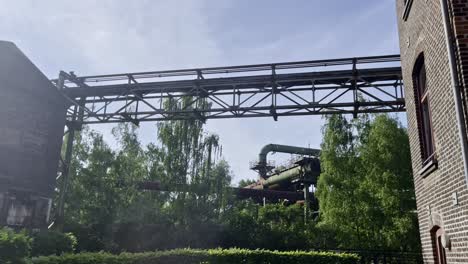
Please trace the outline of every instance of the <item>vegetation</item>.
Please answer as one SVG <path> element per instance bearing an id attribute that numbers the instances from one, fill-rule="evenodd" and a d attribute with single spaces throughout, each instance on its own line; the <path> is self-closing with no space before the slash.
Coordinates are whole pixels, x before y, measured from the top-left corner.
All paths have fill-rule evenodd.
<path id="1" fill-rule="evenodd" d="M 112 252 L 127 251 L 135 252 L 139 251 L 183 247 L 218 247 L 220 225 L 219 221 L 231 198 L 226 188 L 231 182 L 231 174 L 227 162 L 220 159 L 221 149 L 218 136 L 203 132 L 202 122 L 197 120 L 171 121 L 158 124 L 157 143 L 143 147 L 138 138 L 137 127 L 129 124 L 122 124 L 112 130 L 118 148 L 111 148 L 104 140 L 102 135 L 85 128 L 75 142 L 74 155 L 71 170 L 71 181 L 66 203 L 66 231 L 75 234 L 78 240 L 77 251 L 93 251 L 104 250 Z M 141 190 L 138 187 L 142 182 L 161 182 L 162 192 Z M 169 100 L 165 104 L 168 108 L 183 107 L 186 102 L 176 103 Z"/>
<path id="2" fill-rule="evenodd" d="M 238 187 L 241 188 L 242 188 L 255 183 L 257 182 L 257 180 L 251 179 L 241 179 L 238 183 Z"/>
<path id="3" fill-rule="evenodd" d="M 33 263 L 264 263 L 356 263 L 355 255 L 309 252 L 313 249 L 342 249 L 416 251 L 420 249 L 407 133 L 397 120 L 386 115 L 366 116 L 351 120 L 339 115 L 327 116 L 323 132 L 321 160 L 322 173 L 319 178 L 316 195 L 319 201 L 319 213 L 304 222 L 302 205 L 267 204 L 260 205 L 250 201 L 238 201 L 229 191 L 232 176 L 227 162 L 221 159 L 221 147 L 218 136 L 204 132 L 201 121 L 171 121 L 159 124 L 157 133 L 158 143 L 144 146 L 139 142 L 137 127 L 123 123 L 112 130 L 117 147 L 112 149 L 100 134 L 87 128 L 82 131 L 75 144 L 71 169 L 71 181 L 66 203 L 66 233 L 44 232 L 27 234 L 4 229 L 0 231 L 0 263 L 23 263 L 28 256 L 53 255 L 33 259 Z M 141 190 L 141 183 L 160 181 L 161 191 Z M 184 101 L 176 103 L 168 101 L 166 107 L 184 107 Z M 245 186 L 255 181 L 243 180 L 237 186 Z M 110 253 L 95 253 L 69 254 L 69 252 L 92 252 L 102 251 Z M 191 247 L 200 250 L 170 250 Z M 226 250 L 211 248 L 244 248 Z M 135 254 L 121 252 L 152 252 Z"/>
<path id="4" fill-rule="evenodd" d="M 324 136 L 321 155 L 321 164 L 322 170 L 317 189 L 317 196 L 320 202 L 320 221 L 319 226 L 331 228 L 336 232 L 339 247 L 367 249 L 419 250 L 419 240 L 414 189 L 411 170 L 408 137 L 405 129 L 400 126 L 397 121 L 386 115 L 380 115 L 372 119 L 365 116 L 351 121 L 342 116 L 336 115 L 327 118 L 327 122 L 324 128 Z"/>
<path id="5" fill-rule="evenodd" d="M 4 229 L 0 229 L 0 263 L 11 264 L 17 264 L 26 263 L 26 257 L 28 257 L 30 253 L 31 247 L 31 240 L 25 232 L 21 232 L 17 233 L 12 230 L 7 228 L 2 228 Z"/>
<path id="6" fill-rule="evenodd" d="M 77 139 L 74 150 L 70 188 L 66 202 L 66 232 L 72 232 L 77 238 L 76 252 L 104 250 L 111 253 L 130 252 L 139 252 L 180 248 L 233 248 L 281 250 L 340 249 L 365 249 L 418 251 L 419 241 L 407 133 L 397 120 L 386 115 L 366 116 L 351 120 L 339 115 L 326 116 L 321 158 L 322 170 L 317 189 L 320 212 L 304 223 L 303 210 L 300 205 L 269 204 L 265 206 L 249 201 L 238 201 L 228 192 L 232 176 L 227 162 L 221 159 L 221 147 L 218 136 L 206 133 L 200 120 L 193 120 L 164 122 L 158 125 L 157 143 L 144 146 L 140 143 L 136 126 L 122 124 L 113 129 L 113 135 L 118 147 L 111 148 L 100 134 L 85 127 Z M 162 191 L 151 191 L 139 189 L 140 184 L 147 181 L 160 181 Z M 184 107 L 185 101 L 176 103 L 167 100 L 166 107 Z M 71 250 L 61 249 L 59 253 L 47 250 L 48 254 L 60 254 Z M 254 181 L 241 181 L 238 186 L 246 186 Z M 79 256 L 112 257 L 116 255 L 91 255 Z"/>
<path id="7" fill-rule="evenodd" d="M 41 256 L 56 255 L 60 255 L 64 253 L 72 253 L 76 250 L 77 242 L 76 238 L 73 234 L 69 233 L 63 233 L 55 231 L 42 231 L 38 232 L 35 232 L 29 236 L 32 238 L 31 247 L 31 256 Z"/>
<path id="8" fill-rule="evenodd" d="M 33 259 L 33 264 L 55 264 L 60 263 L 75 264 L 96 264 L 111 263 L 128 264 L 132 263 L 149 264 L 156 264 L 160 263 L 169 264 L 196 264 L 200 263 L 211 264 L 235 264 L 242 263 L 257 264 L 266 263 L 271 264 L 282 263 L 302 263 L 327 264 L 331 263 L 338 264 L 351 264 L 358 263 L 359 257 L 352 254 L 321 252 L 291 251 L 285 252 L 262 250 L 228 249 L 230 250 L 217 249 L 207 250 L 198 250 L 184 249 L 159 252 L 137 253 L 123 253 L 119 255 L 114 255 L 106 253 L 86 253 L 71 255 L 44 257 Z"/>
<path id="9" fill-rule="evenodd" d="M 73 253 L 77 242 L 75 237 L 71 234 L 66 234 L 53 231 L 45 231 L 29 233 L 25 231 L 17 232 L 8 228 L 0 229 L 0 263 L 15 264 L 28 263 L 28 257 L 33 256 L 61 255 L 65 253 Z"/>

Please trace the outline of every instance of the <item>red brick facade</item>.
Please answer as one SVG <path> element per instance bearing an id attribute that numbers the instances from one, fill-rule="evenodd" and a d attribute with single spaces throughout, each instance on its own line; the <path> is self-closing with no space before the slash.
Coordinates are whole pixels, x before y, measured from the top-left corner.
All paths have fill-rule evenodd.
<path id="1" fill-rule="evenodd" d="M 457 123 L 454 96 L 452 88 L 446 37 L 440 0 L 396 0 L 400 39 L 400 44 L 407 111 L 408 124 L 419 220 L 421 238 L 425 263 L 437 263 L 435 259 L 435 242 L 430 232 L 440 228 L 445 234 L 444 238 L 447 242 L 445 250 L 447 263 L 468 263 L 468 188 L 465 179 L 461 145 Z M 425 67 L 427 74 L 427 85 L 435 150 L 435 165 L 428 171 L 421 156 L 420 130 L 415 95 L 413 77 L 413 72 L 417 58 L 424 55 Z M 468 0 L 448 0 L 450 12 L 453 21 L 450 25 L 456 36 L 455 44 L 460 83 L 464 92 L 468 82 Z"/>

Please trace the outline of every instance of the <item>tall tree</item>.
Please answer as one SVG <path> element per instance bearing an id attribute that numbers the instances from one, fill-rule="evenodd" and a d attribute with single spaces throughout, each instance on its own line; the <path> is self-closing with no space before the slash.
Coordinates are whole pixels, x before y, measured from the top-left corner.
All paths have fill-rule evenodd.
<path id="1" fill-rule="evenodd" d="M 76 225 L 89 229 L 92 234 L 88 234 L 90 243 L 83 242 L 81 246 L 87 250 L 102 249 L 109 239 L 111 232 L 111 224 L 115 220 L 120 202 L 122 200 L 119 192 L 117 188 L 117 180 L 111 170 L 115 163 L 115 153 L 104 141 L 103 137 L 97 133 L 85 128 L 80 134 L 75 143 L 74 154 L 70 174 L 70 186 L 65 204 L 66 228 L 72 228 Z M 89 244 L 84 247 L 83 244 Z"/>
<path id="2" fill-rule="evenodd" d="M 317 196 L 319 200 L 320 206 L 321 225 L 329 225 L 338 229 L 338 240 L 343 241 L 344 247 L 364 247 L 365 240 L 363 238 L 366 226 L 363 222 L 363 217 L 364 213 L 362 204 L 363 195 L 359 186 L 365 176 L 360 173 L 360 161 L 358 157 L 358 141 L 353 130 L 366 126 L 356 126 L 342 115 L 335 115 L 328 117 L 324 132 L 321 156 L 321 164 L 322 172 L 319 178 L 317 190 Z"/>
<path id="3" fill-rule="evenodd" d="M 384 115 L 379 115 L 373 118 L 366 116 L 351 121 L 340 115 L 328 116 L 324 131 L 321 158 L 322 172 L 320 176 L 317 191 L 320 207 L 321 221 L 320 225 L 334 228 L 342 247 L 376 249 L 406 249 L 416 250 L 419 244 L 415 211 L 414 192 L 410 161 L 408 137 L 405 130 L 396 120 Z"/>
<path id="4" fill-rule="evenodd" d="M 130 124 L 120 124 L 111 131 L 118 145 L 111 148 L 107 145 L 101 135 L 86 127 L 79 136 L 75 145 L 70 191 L 66 203 L 68 222 L 90 229 L 97 239 L 105 243 L 107 249 L 114 250 L 116 246 L 113 241 L 120 240 L 119 244 L 123 243 L 135 250 L 146 247 L 140 243 L 135 246 L 125 238 L 125 234 L 131 230 L 140 232 L 143 225 L 158 225 L 165 228 L 158 229 L 161 235 L 172 230 L 180 233 L 179 238 L 176 234 L 174 240 L 158 245 L 169 247 L 174 244 L 181 246 L 196 246 L 195 241 L 203 241 L 203 228 L 216 224 L 228 202 L 227 188 L 230 184 L 232 178 L 228 163 L 221 159 L 221 148 L 218 135 L 204 133 L 202 115 L 190 116 L 185 120 L 174 120 L 157 124 L 157 143 L 153 143 L 144 148 L 138 138 L 137 127 Z M 167 99 L 163 105 L 169 109 L 189 109 L 196 103 L 201 107 L 210 107 L 204 99 L 194 100 L 188 97 L 181 100 Z M 162 192 L 141 191 L 137 189 L 138 184 L 147 180 L 160 182 L 166 191 Z M 126 229 L 118 233 L 118 238 L 114 237 L 116 228 Z"/>
<path id="5" fill-rule="evenodd" d="M 410 159 L 410 152 L 407 131 L 399 125 L 397 121 L 385 115 L 379 115 L 372 121 L 366 144 L 362 145 L 360 152 L 363 168 L 363 172 L 366 176 L 361 186 L 366 192 L 369 203 L 368 214 L 374 217 L 371 222 L 378 224 L 373 227 L 374 236 L 379 240 L 381 247 L 411 250 L 419 250 L 419 234 L 417 226 L 415 194 Z"/>

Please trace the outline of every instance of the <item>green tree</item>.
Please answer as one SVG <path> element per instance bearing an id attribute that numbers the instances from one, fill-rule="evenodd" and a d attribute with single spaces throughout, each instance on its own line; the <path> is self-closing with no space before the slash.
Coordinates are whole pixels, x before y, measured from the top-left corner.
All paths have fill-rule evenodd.
<path id="1" fill-rule="evenodd" d="M 97 250 L 101 249 L 114 250 L 126 249 L 137 250 L 144 248 L 151 248 L 151 243 L 125 238 L 129 233 L 136 237 L 146 237 L 141 240 L 154 240 L 159 238 L 148 237 L 144 230 L 149 226 L 156 228 L 162 242 L 152 241 L 153 245 L 172 247 L 170 245 L 203 247 L 203 241 L 207 240 L 206 232 L 215 225 L 219 225 L 219 219 L 230 202 L 230 196 L 226 187 L 230 185 L 232 176 L 227 162 L 221 159 L 221 146 L 217 135 L 205 133 L 203 129 L 203 122 L 199 119 L 189 118 L 185 120 L 174 120 L 157 124 L 157 142 L 143 147 L 138 138 L 137 127 L 130 124 L 120 124 L 111 131 L 118 145 L 111 148 L 100 134 L 85 127 L 78 136 L 75 145 L 72 164 L 70 190 L 66 203 L 66 213 L 69 230 L 76 232 L 81 246 L 77 250 Z M 163 192 L 138 190 L 139 184 L 146 181 L 159 181 L 163 187 Z M 188 97 L 180 101 L 168 100 L 164 102 L 165 107 L 178 109 L 191 107 L 192 101 Z M 195 103 L 208 106 L 202 99 Z M 170 242 L 167 237 L 174 237 Z"/>
<path id="2" fill-rule="evenodd" d="M 321 155 L 321 166 L 322 172 L 319 178 L 317 190 L 317 196 L 319 200 L 321 226 L 332 226 L 339 230 L 338 234 L 338 240 L 343 241 L 344 247 L 364 247 L 362 238 L 365 227 L 362 221 L 364 212 L 361 203 L 363 197 L 359 187 L 364 175 L 359 172 L 360 167 L 357 152 L 357 140 L 353 133 L 354 125 L 342 115 L 333 115 L 328 118 L 325 127 Z"/>
<path id="3" fill-rule="evenodd" d="M 66 199 L 65 207 L 66 227 L 67 231 L 72 231 L 76 234 L 80 243 L 78 250 L 98 250 L 103 249 L 106 238 L 110 236 L 111 230 L 111 224 L 114 220 L 118 210 L 119 202 L 119 193 L 116 185 L 115 174 L 110 173 L 115 160 L 115 153 L 104 141 L 102 135 L 90 130 L 86 126 L 77 137 L 74 144 L 74 150 L 70 173 L 70 184 Z"/>
<path id="4" fill-rule="evenodd" d="M 363 168 L 363 172 L 366 176 L 362 183 L 362 187 L 368 196 L 366 201 L 370 201 L 367 208 L 369 215 L 373 216 L 371 220 L 374 225 L 368 225 L 373 232 L 372 236 L 377 238 L 381 247 L 406 250 L 419 250 L 419 232 L 417 226 L 415 194 L 410 159 L 410 152 L 407 132 L 398 123 L 395 119 L 390 118 L 386 115 L 379 115 L 372 122 L 366 143 L 361 148 L 360 152 Z"/>
<path id="5" fill-rule="evenodd" d="M 324 137 L 322 145 L 321 161 L 322 173 L 318 181 L 317 195 L 320 205 L 320 227 L 327 229 L 335 229 L 340 247 L 372 249 L 378 248 L 385 249 L 397 249 L 416 250 L 419 246 L 416 217 L 414 213 L 415 203 L 410 160 L 408 137 L 405 129 L 401 127 L 397 121 L 385 115 L 379 115 L 372 118 L 365 116 L 351 121 L 340 115 L 333 115 L 328 117 L 324 129 Z"/>
<path id="6" fill-rule="evenodd" d="M 120 198 L 118 208 L 114 222 L 118 223 L 127 222 L 136 222 L 144 220 L 148 212 L 147 208 L 155 209 L 146 198 L 143 192 L 137 188 L 139 183 L 149 180 L 148 164 L 146 154 L 138 138 L 137 129 L 136 125 L 125 123 L 121 123 L 111 131 L 118 143 L 117 149 L 114 160 L 113 165 L 109 171 L 114 177 L 119 194 L 116 198 Z"/>

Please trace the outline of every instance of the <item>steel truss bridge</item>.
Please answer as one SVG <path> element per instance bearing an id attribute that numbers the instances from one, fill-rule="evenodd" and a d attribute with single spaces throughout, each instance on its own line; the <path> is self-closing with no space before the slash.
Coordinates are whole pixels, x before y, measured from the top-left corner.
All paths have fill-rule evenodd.
<path id="1" fill-rule="evenodd" d="M 405 106 L 399 55 L 381 56 L 278 63 L 176 70 L 85 76 L 77 76 L 73 73 L 60 72 L 59 78 L 52 81 L 72 105 L 67 112 L 67 121 L 82 124 L 132 122 L 174 120 L 198 119 L 204 121 L 209 119 L 255 117 L 271 117 L 275 120 L 282 116 L 318 115 L 337 113 L 347 114 L 397 112 L 405 111 Z"/>
<path id="2" fill-rule="evenodd" d="M 63 177 L 59 191 L 59 196 L 56 220 L 59 226 L 63 223 L 63 212 L 75 131 L 80 129 L 82 124 L 131 122 L 137 125 L 144 121 L 185 120 L 200 120 L 204 122 L 209 119 L 258 117 L 272 117 L 275 121 L 284 116 L 320 115 L 337 113 L 346 114 L 400 112 L 405 111 L 402 77 L 399 55 L 380 56 L 322 60 L 205 68 L 86 76 L 78 76 L 72 72 L 60 72 L 59 78 L 52 81 L 70 104 L 66 114 L 68 133 L 65 155 L 61 159 L 61 169 L 58 177 Z"/>

